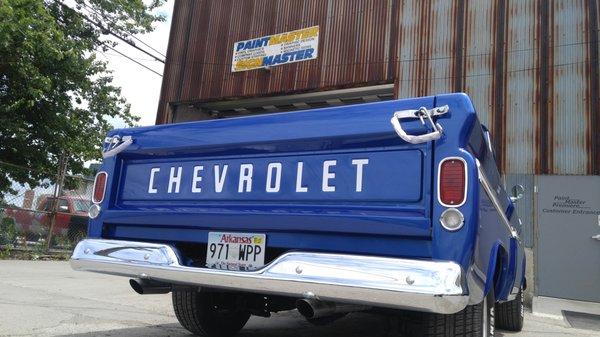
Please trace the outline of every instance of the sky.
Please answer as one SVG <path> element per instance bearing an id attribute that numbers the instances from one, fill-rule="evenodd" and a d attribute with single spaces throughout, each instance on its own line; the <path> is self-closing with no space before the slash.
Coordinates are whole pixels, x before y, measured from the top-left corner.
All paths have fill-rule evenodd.
<path id="1" fill-rule="evenodd" d="M 113 84 L 122 88 L 122 95 L 131 105 L 131 112 L 141 119 L 136 123 L 141 126 L 154 125 L 162 81 L 162 77 L 146 69 L 114 51 L 110 50 L 103 53 L 98 52 L 98 59 L 107 61 L 109 70 L 113 72 L 114 79 Z M 174 0 L 170 0 L 155 11 L 166 15 L 166 21 L 155 23 L 155 29 L 152 33 L 135 35 L 141 40 L 166 56 Z M 154 60 L 149 56 L 138 50 L 115 38 L 119 43 L 115 49 L 161 74 L 163 73 L 164 64 Z M 140 47 L 164 59 L 165 58 L 137 41 L 133 40 Z M 116 128 L 125 127 L 123 121 L 115 120 L 113 124 Z"/>

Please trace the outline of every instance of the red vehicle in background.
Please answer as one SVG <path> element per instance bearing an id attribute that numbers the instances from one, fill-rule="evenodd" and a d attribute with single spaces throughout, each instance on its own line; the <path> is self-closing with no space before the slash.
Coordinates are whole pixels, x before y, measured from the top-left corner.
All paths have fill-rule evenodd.
<path id="1" fill-rule="evenodd" d="M 55 222 L 53 229 L 53 236 L 67 236 L 70 240 L 77 241 L 86 236 L 88 219 L 88 210 L 91 203 L 90 199 L 74 196 L 62 196 L 58 198 L 58 209 Z M 18 230 L 30 239 L 38 238 L 42 236 L 46 236 L 51 226 L 51 215 L 55 198 L 51 196 L 43 196 L 39 198 L 35 209 L 9 208 L 5 209 L 4 216 L 13 218 Z"/>

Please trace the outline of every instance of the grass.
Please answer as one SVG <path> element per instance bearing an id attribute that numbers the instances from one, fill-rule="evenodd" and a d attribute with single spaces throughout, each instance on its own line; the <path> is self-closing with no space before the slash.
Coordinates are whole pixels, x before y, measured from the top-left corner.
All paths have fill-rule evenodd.
<path id="1" fill-rule="evenodd" d="M 33 247 L 20 247 L 0 246 L 0 260 L 27 260 L 58 261 L 65 261 L 70 258 L 71 252 L 63 250 L 55 250 L 53 249 L 47 250 L 44 245 L 37 245 Z"/>

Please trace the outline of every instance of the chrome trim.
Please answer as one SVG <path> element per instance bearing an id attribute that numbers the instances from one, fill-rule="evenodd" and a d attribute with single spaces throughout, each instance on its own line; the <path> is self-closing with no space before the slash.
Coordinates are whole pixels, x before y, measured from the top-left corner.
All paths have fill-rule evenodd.
<path id="1" fill-rule="evenodd" d="M 498 213 L 501 217 L 505 226 L 508 230 L 513 238 L 520 239 L 516 230 L 512 226 L 505 213 L 501 205 L 495 192 L 486 176 L 481 167 L 480 161 L 476 158 L 476 163 L 478 171 L 479 180 L 484 189 L 492 202 Z"/>
<path id="2" fill-rule="evenodd" d="M 97 204 L 99 204 L 103 202 L 105 197 L 106 189 L 108 182 L 108 173 L 105 171 L 100 171 L 95 175 L 93 187 L 94 186 L 92 193 L 92 203 Z M 105 181 L 103 190 L 102 195 L 102 199 L 99 201 L 95 201 L 94 199 L 96 184 L 98 178 L 100 174 L 104 174 L 105 176 Z"/>
<path id="3" fill-rule="evenodd" d="M 424 106 L 416 110 L 408 110 L 396 111 L 390 120 L 397 135 L 405 141 L 409 143 L 416 144 L 439 139 L 443 133 L 443 129 L 441 125 L 433 121 L 433 117 L 447 113 L 449 110 L 449 105 L 442 106 L 427 110 Z M 408 135 L 401 125 L 400 120 L 406 118 L 419 118 L 422 124 L 425 125 L 425 121 L 424 118 L 430 122 L 433 131 L 429 133 L 421 135 Z"/>
<path id="4" fill-rule="evenodd" d="M 103 146 L 103 158 L 106 158 L 114 156 L 119 153 L 126 149 L 127 147 L 133 143 L 133 138 L 130 136 L 125 136 L 121 137 L 118 135 L 113 136 L 105 138 L 105 143 L 109 144 L 104 148 Z"/>
<path id="5" fill-rule="evenodd" d="M 490 153 L 494 154 L 493 146 L 492 145 L 491 141 L 490 132 L 488 131 L 484 131 L 484 136 L 489 149 Z"/>
<path id="6" fill-rule="evenodd" d="M 468 186 L 468 166 L 466 161 L 463 157 L 453 156 L 451 157 L 446 157 L 441 160 L 438 165 L 437 184 L 437 195 L 438 201 L 442 206 L 447 207 L 458 207 L 463 206 L 466 202 L 467 198 Z M 448 160 L 459 160 L 463 162 L 464 166 L 465 183 L 464 190 L 463 199 L 461 203 L 454 205 L 450 204 L 446 204 L 441 201 L 440 182 L 441 166 L 443 162 Z"/>
<path id="7" fill-rule="evenodd" d="M 101 209 L 101 208 L 98 204 L 94 203 L 89 207 L 88 211 L 88 215 L 90 219 L 94 219 L 98 217 L 100 213 Z"/>
<path id="8" fill-rule="evenodd" d="M 445 229 L 451 232 L 457 231 L 461 229 L 464 225 L 464 220 L 465 220 L 464 216 L 462 212 L 456 208 L 447 208 L 440 216 L 440 223 L 444 229 Z M 461 220 L 461 224 L 457 227 L 455 228 L 451 228 L 446 225 L 443 220 L 446 213 L 448 213 L 449 212 L 455 212 L 459 214 Z"/>
<path id="9" fill-rule="evenodd" d="M 396 111 L 394 114 L 396 118 L 402 119 L 406 118 L 410 118 L 414 119 L 418 118 L 422 120 L 425 115 L 428 114 L 432 117 L 440 116 L 449 112 L 449 105 L 444 105 L 439 107 L 428 110 L 426 108 L 422 107 L 418 109 L 412 109 Z"/>
<path id="10" fill-rule="evenodd" d="M 268 294 L 274 294 L 302 298 L 316 298 L 321 300 L 374 306 L 450 314 L 464 309 L 470 300 L 462 286 L 464 276 L 460 266 L 456 262 L 416 260 L 366 256 L 302 252 L 286 253 L 262 268 L 253 272 L 230 271 L 181 266 L 176 249 L 166 244 L 94 239 L 87 239 L 80 242 L 74 250 L 70 263 L 74 270 L 89 271 L 135 278 L 148 279 L 169 283 L 211 287 Z"/>

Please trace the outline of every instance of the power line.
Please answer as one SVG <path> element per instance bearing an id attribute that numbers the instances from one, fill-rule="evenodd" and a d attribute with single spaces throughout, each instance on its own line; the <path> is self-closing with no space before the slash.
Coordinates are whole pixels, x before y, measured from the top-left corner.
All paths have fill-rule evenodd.
<path id="1" fill-rule="evenodd" d="M 153 59 L 147 58 L 131 57 L 132 59 L 140 61 L 154 61 Z M 104 55 L 106 55 L 122 57 L 121 55 L 107 52 L 103 52 Z"/>
<path id="2" fill-rule="evenodd" d="M 101 44 L 110 49 L 114 51 L 120 55 L 130 60 L 135 63 L 152 72 L 162 77 L 162 74 L 159 73 L 143 64 L 139 62 L 133 58 L 117 50 L 108 44 L 104 41 L 99 41 Z M 74 12 L 79 14 L 79 13 L 68 6 L 64 5 L 61 1 L 55 0 L 54 1 L 64 7 L 69 9 Z M 59 17 L 56 19 L 65 24 L 67 23 L 64 21 Z"/>
<path id="3" fill-rule="evenodd" d="M 150 45 L 146 43 L 142 40 L 135 36 L 135 35 L 128 32 L 120 32 L 123 33 L 129 36 L 138 41 L 158 54 L 166 59 L 166 55 L 165 55 L 160 51 L 154 48 Z M 110 22 L 111 24 L 115 24 L 115 22 L 110 20 L 104 16 L 104 15 L 85 3 L 81 3 L 88 11 L 88 12 L 92 13 L 92 12 L 101 17 L 105 20 Z"/>
<path id="4" fill-rule="evenodd" d="M 151 46 L 144 42 L 140 39 L 134 35 L 133 34 L 129 34 L 130 36 L 138 41 L 149 48 L 156 52 L 163 57 L 166 58 L 166 55 L 165 55 Z M 163 59 L 162 63 L 165 63 Z"/>
<path id="5" fill-rule="evenodd" d="M 129 56 L 117 50 L 105 42 L 101 42 L 103 45 L 117 53 L 126 58 L 137 64 L 154 73 L 161 77 L 163 76 L 163 75 L 145 65 Z"/>
<path id="6" fill-rule="evenodd" d="M 590 58 L 588 59 L 579 61 L 554 64 L 542 67 L 533 67 L 513 69 L 505 71 L 504 73 L 509 74 L 531 71 L 535 71 L 552 69 L 571 66 L 586 65 L 592 62 L 597 62 L 600 60 Z M 439 80 L 447 80 L 457 78 L 472 78 L 493 76 L 494 72 L 485 72 L 481 73 L 448 76 L 426 77 L 399 78 L 397 82 L 413 82 Z M 224 78 L 196 81 L 193 83 L 196 85 L 220 83 L 224 83 L 232 81 L 239 81 L 241 77 L 233 77 L 231 73 L 228 73 Z M 244 74 L 244 80 L 248 80 L 263 79 L 261 74 Z M 323 80 L 318 82 L 322 84 L 331 85 L 336 84 L 336 80 L 331 80 L 327 81 Z M 293 83 L 308 83 L 313 80 L 299 80 L 295 79 Z M 365 62 L 360 64 L 368 66 L 374 64 L 383 63 L 381 62 Z M 325 65 L 321 67 L 336 66 L 341 66 L 333 64 L 331 65 Z"/>
<path id="7" fill-rule="evenodd" d="M 444 60 L 453 60 L 458 58 L 453 55 L 451 56 L 425 57 L 420 58 L 400 59 L 393 60 L 391 59 L 386 59 L 379 61 L 367 61 L 345 62 L 326 64 L 321 64 L 320 67 L 337 67 L 357 65 L 380 64 L 400 64 L 412 62 L 437 61 Z M 208 62 L 188 60 L 189 61 L 179 62 L 168 59 L 166 63 L 178 65 L 187 64 L 191 64 L 213 66 L 226 66 L 231 67 L 233 62 Z M 538 50 L 537 46 L 528 48 L 513 49 L 504 51 L 504 54 L 510 57 L 520 57 L 514 55 L 515 53 L 532 52 Z M 574 42 L 549 46 L 553 49 L 565 47 L 570 47 L 588 45 L 596 41 L 581 41 L 579 42 Z M 461 56 L 466 59 L 481 57 L 487 57 L 495 54 L 491 52 L 484 52 L 486 53 L 468 54 Z M 449 55 L 452 51 L 448 51 Z"/>
<path id="8" fill-rule="evenodd" d="M 85 20 L 90 23 L 99 28 L 104 32 L 106 32 L 116 37 L 122 41 L 133 47 L 138 50 L 150 56 L 154 59 L 164 64 L 165 60 L 161 59 L 158 57 L 143 49 L 136 45 L 132 42 L 128 40 L 99 23 L 89 18 L 82 13 L 68 6 L 62 2 L 58 0 L 53 0 L 62 6 L 62 7 L 67 8 L 80 16 Z"/>

